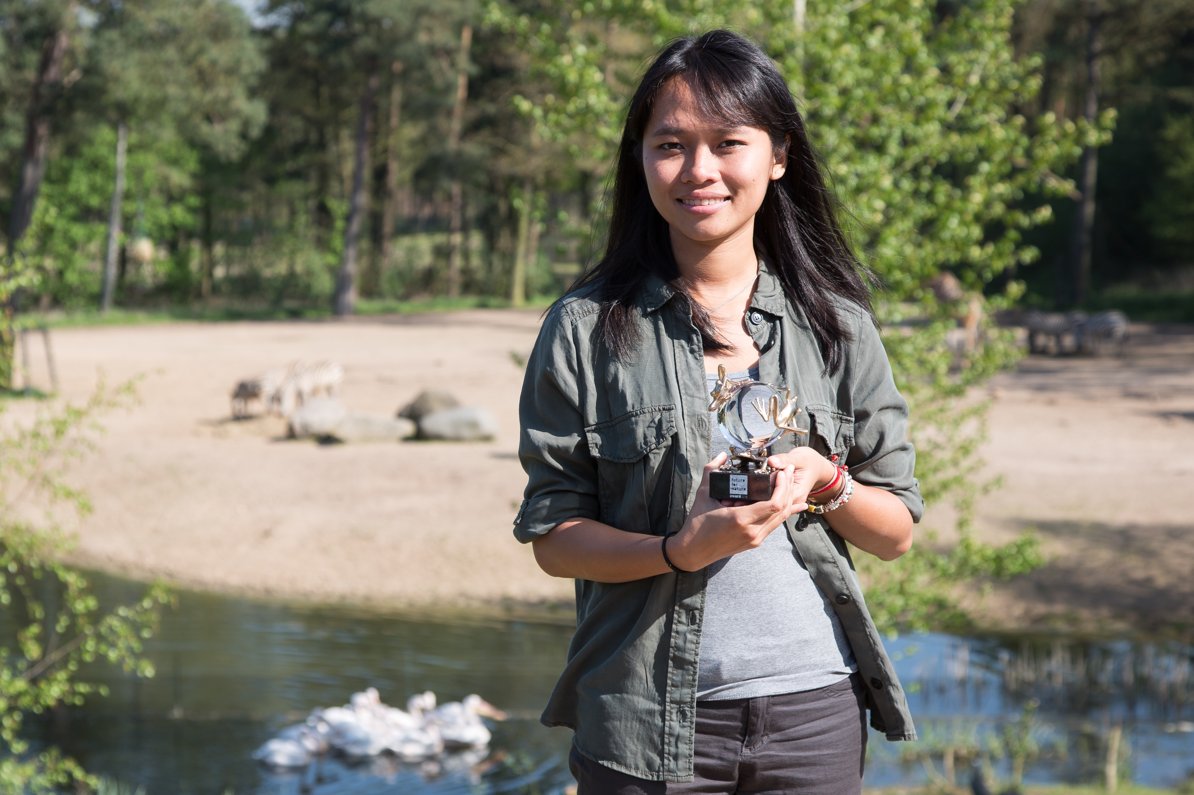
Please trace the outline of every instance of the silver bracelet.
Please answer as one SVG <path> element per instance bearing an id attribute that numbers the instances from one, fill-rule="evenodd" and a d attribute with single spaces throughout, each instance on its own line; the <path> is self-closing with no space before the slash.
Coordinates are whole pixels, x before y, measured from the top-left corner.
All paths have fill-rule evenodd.
<path id="1" fill-rule="evenodd" d="M 811 513 L 819 515 L 824 514 L 837 509 L 848 503 L 852 496 L 854 489 L 854 479 L 849 473 L 843 469 L 844 485 L 842 490 L 836 498 L 828 503 L 824 504 L 809 504 L 806 510 Z"/>

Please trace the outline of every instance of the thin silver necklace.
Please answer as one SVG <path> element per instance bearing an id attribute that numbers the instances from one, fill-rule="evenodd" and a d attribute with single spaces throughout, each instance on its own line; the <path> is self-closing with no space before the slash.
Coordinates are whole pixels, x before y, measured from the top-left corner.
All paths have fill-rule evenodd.
<path id="1" fill-rule="evenodd" d="M 756 268 L 756 273 L 754 277 L 741 288 L 732 295 L 720 303 L 715 307 L 709 307 L 698 301 L 704 309 L 706 313 L 712 316 L 721 309 L 740 296 L 756 282 L 758 277 L 758 271 Z"/>

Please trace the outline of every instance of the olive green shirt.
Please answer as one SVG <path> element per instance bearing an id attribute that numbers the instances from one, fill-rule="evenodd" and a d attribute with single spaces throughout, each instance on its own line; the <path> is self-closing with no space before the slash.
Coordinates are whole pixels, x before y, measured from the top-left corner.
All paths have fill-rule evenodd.
<path id="1" fill-rule="evenodd" d="M 513 532 L 520 541 L 530 542 L 569 518 L 590 518 L 629 532 L 662 535 L 679 531 L 694 500 L 704 464 L 710 459 L 708 395 L 701 337 L 669 285 L 652 276 L 636 301 L 638 342 L 633 355 L 619 360 L 599 339 L 599 305 L 588 290 L 565 297 L 549 311 L 528 364 L 520 404 L 520 458 L 529 478 Z M 620 584 L 576 580 L 577 627 L 563 672 L 542 716 L 545 725 L 573 727 L 579 752 L 608 767 L 648 780 L 683 781 L 692 778 L 696 696 L 705 578 L 705 571 L 670 573 Z M 858 482 L 894 492 L 918 521 L 924 508 L 914 474 L 914 452 L 906 433 L 908 407 L 894 385 L 885 351 L 870 316 L 857 306 L 840 308 L 852 335 L 843 366 L 828 376 L 818 345 L 802 314 L 788 303 L 777 279 L 764 264 L 745 322 L 760 351 L 760 380 L 793 390 L 811 425 L 808 437 L 785 436 L 772 447 L 777 453 L 807 442 L 824 455 L 837 454 Z M 868 691 L 871 725 L 892 740 L 916 739 L 904 693 L 868 611 L 845 543 L 821 517 L 805 513 L 786 521 L 786 530 L 812 577 L 841 622 Z"/>

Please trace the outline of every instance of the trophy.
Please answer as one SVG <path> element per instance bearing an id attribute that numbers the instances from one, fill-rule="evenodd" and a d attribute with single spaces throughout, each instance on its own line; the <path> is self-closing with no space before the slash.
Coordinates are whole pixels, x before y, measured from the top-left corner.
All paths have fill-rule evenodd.
<path id="1" fill-rule="evenodd" d="M 720 500 L 759 501 L 769 499 L 772 493 L 771 470 L 766 463 L 770 446 L 786 433 L 807 434 L 809 430 L 796 424 L 801 414 L 795 396 L 786 388 L 782 389 L 751 379 L 734 380 L 729 378 L 723 365 L 718 366 L 718 382 L 711 393 L 710 411 L 715 411 L 717 424 L 730 446 L 730 456 L 720 469 L 710 474 L 710 497 Z"/>

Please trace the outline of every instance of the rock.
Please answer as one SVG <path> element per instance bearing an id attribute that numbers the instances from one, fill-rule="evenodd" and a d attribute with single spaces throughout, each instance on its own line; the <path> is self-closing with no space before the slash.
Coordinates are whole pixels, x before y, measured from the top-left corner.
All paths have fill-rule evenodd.
<path id="1" fill-rule="evenodd" d="M 460 403 L 455 396 L 445 390 L 423 390 L 415 399 L 398 411 L 397 416 L 411 420 L 418 424 L 426 416 L 442 410 L 452 409 L 460 407 Z"/>
<path id="2" fill-rule="evenodd" d="M 478 441 L 489 440 L 495 437 L 497 432 L 497 423 L 493 416 L 485 409 L 474 407 L 460 407 L 446 409 L 425 415 L 418 423 L 418 438 L 426 440 L 465 441 Z"/>
<path id="3" fill-rule="evenodd" d="M 321 440 L 346 443 L 373 442 L 392 442 L 415 436 L 417 429 L 416 424 L 409 419 L 359 413 L 348 413 L 333 430 L 321 436 Z"/>
<path id="4" fill-rule="evenodd" d="M 293 438 L 323 437 L 332 434 L 347 415 L 347 408 L 336 398 L 316 397 L 306 401 L 290 415 L 288 423 L 288 437 Z"/>

